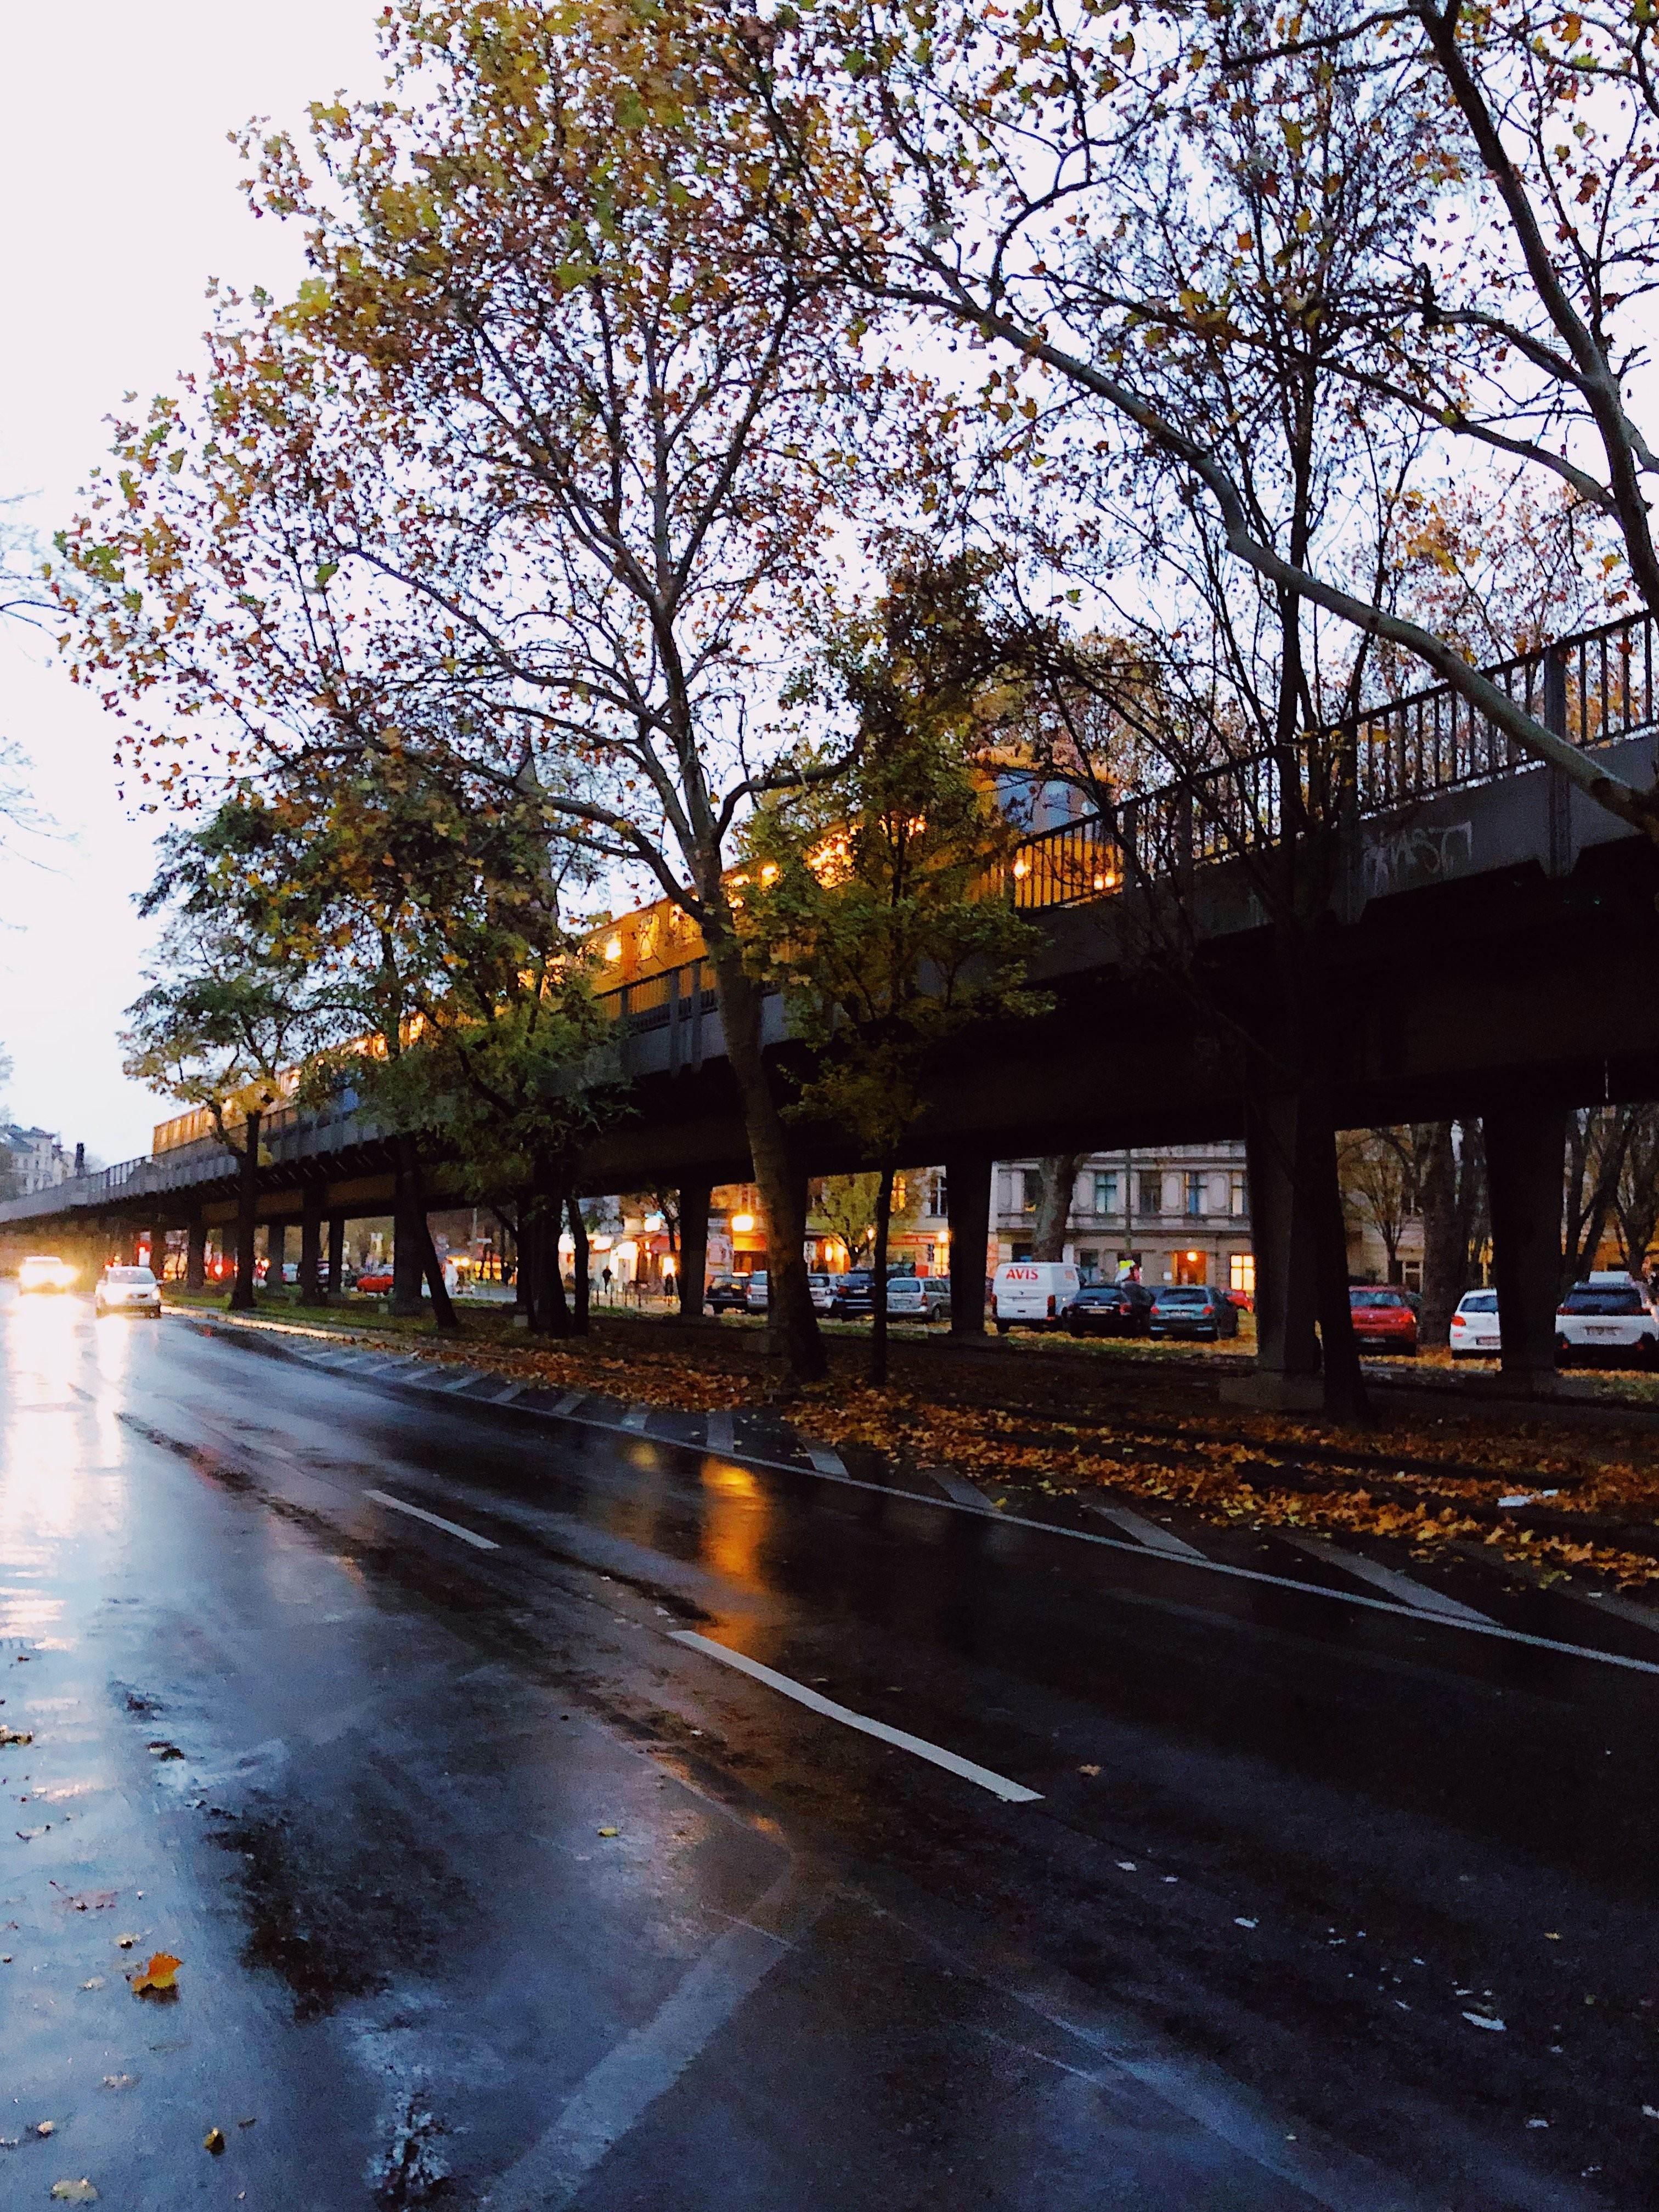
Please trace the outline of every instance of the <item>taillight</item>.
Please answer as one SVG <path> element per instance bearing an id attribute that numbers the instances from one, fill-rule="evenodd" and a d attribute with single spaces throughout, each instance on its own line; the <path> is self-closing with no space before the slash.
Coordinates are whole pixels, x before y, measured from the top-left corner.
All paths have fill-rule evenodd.
<path id="1" fill-rule="evenodd" d="M 1467 1325 L 1465 1318 L 1462 1314 L 1454 1314 L 1451 1322 L 1452 1329 L 1462 1328 Z"/>
<path id="2" fill-rule="evenodd" d="M 1054 1317 L 1056 1311 L 1055 1297 L 1051 1293 L 1047 1298 L 1047 1311 L 1048 1317 Z"/>

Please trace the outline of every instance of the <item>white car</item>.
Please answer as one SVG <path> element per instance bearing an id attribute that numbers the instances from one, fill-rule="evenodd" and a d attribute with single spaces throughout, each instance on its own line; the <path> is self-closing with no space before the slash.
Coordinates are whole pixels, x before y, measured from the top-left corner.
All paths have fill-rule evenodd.
<path id="1" fill-rule="evenodd" d="M 769 1280 L 767 1271 L 753 1271 L 748 1278 L 745 1297 L 746 1310 L 754 1313 L 769 1311 Z"/>
<path id="2" fill-rule="evenodd" d="M 1501 1347 L 1497 1291 L 1486 1289 L 1466 1292 L 1451 1318 L 1449 1344 L 1452 1359 L 1499 1357 Z"/>
<path id="3" fill-rule="evenodd" d="M 77 1272 L 74 1266 L 56 1256 L 32 1255 L 22 1260 L 18 1270 L 19 1293 L 62 1292 L 74 1287 Z"/>
<path id="4" fill-rule="evenodd" d="M 114 1312 L 143 1313 L 159 1318 L 162 1310 L 161 1294 L 155 1278 L 149 1267 L 110 1266 L 105 1269 L 97 1284 L 94 1297 L 95 1311 L 100 1315 Z"/>
<path id="5" fill-rule="evenodd" d="M 1597 1354 L 1620 1358 L 1625 1364 L 1651 1364 L 1659 1358 L 1659 1318 L 1642 1285 L 1623 1270 L 1594 1271 L 1585 1282 L 1576 1284 L 1567 1291 L 1556 1312 L 1556 1349 L 1559 1364 L 1567 1364 L 1574 1355 Z"/>

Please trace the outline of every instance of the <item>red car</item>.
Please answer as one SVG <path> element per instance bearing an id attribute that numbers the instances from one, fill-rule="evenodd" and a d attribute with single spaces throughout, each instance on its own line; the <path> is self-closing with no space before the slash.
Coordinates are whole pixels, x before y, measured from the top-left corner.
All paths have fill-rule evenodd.
<path id="1" fill-rule="evenodd" d="M 388 1293 L 392 1290 L 394 1279 L 391 1268 L 380 1267 L 368 1269 L 358 1276 L 356 1286 L 359 1292 L 375 1294 Z"/>
<path id="2" fill-rule="evenodd" d="M 1419 1347 L 1417 1314 L 1406 1292 L 1392 1286 L 1351 1285 L 1349 1295 L 1353 1332 L 1360 1350 L 1416 1356 Z"/>

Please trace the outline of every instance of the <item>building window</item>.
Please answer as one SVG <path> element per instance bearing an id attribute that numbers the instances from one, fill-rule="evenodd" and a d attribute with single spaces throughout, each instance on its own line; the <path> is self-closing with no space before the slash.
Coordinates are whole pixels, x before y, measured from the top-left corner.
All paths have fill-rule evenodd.
<path id="1" fill-rule="evenodd" d="M 1094 1212 L 1097 1216 L 1109 1216 L 1115 1212 L 1118 1204 L 1118 1178 L 1115 1172 L 1109 1171 L 1094 1173 Z"/>
<path id="2" fill-rule="evenodd" d="M 1138 1207 L 1143 1216 L 1161 1214 L 1163 1211 L 1162 1176 L 1157 1173 L 1142 1173 L 1139 1179 Z"/>
<path id="3" fill-rule="evenodd" d="M 1097 1249 L 1084 1249 L 1077 1252 L 1077 1263 L 1080 1276 L 1084 1281 L 1091 1282 L 1097 1279 L 1099 1271 L 1099 1253 Z"/>
<path id="4" fill-rule="evenodd" d="M 1028 1212 L 1036 1212 L 1041 1194 L 1041 1174 L 1039 1170 L 1027 1170 L 1022 1171 L 1022 1211 Z"/>
<path id="5" fill-rule="evenodd" d="M 1178 1285 L 1190 1285 L 1205 1284 L 1207 1280 L 1207 1255 L 1200 1250 L 1189 1249 L 1174 1254 L 1172 1280 Z"/>
<path id="6" fill-rule="evenodd" d="M 1253 1298 L 1255 1294 L 1255 1264 L 1253 1253 L 1234 1253 L 1230 1255 L 1230 1287 L 1232 1291 L 1243 1294 Z"/>
<path id="7" fill-rule="evenodd" d="M 1031 1258 L 1032 1247 L 1030 1242 L 1014 1241 L 1012 1249 L 1012 1258 L 1014 1262 L 1028 1261 Z"/>
<path id="8" fill-rule="evenodd" d="M 948 1180 L 945 1172 L 941 1170 L 935 1173 L 932 1178 L 929 1209 L 934 1218 L 948 1218 L 949 1206 L 948 1198 Z"/>
<path id="9" fill-rule="evenodd" d="M 1246 1175 L 1241 1171 L 1233 1171 L 1229 1177 L 1229 1211 L 1234 1218 L 1247 1216 L 1249 1210 L 1249 1198 Z"/>
<path id="10" fill-rule="evenodd" d="M 1206 1178 L 1201 1172 L 1188 1172 L 1185 1177 L 1185 1212 L 1189 1218 L 1201 1217 L 1206 1210 Z"/>

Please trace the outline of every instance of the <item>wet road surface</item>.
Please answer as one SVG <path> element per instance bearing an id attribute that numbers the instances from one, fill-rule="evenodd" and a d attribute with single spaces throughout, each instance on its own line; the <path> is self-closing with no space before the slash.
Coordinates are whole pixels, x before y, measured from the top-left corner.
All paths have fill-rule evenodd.
<path id="1" fill-rule="evenodd" d="M 1285 1543 L 1214 1531 L 1199 1542 L 1231 1576 L 1113 1528 L 1105 1545 L 627 1431 L 509 1419 L 510 1410 L 260 1354 L 183 1320 L 95 1322 L 83 1300 L 0 1304 L 0 2204 L 35 2203 L 86 2177 L 106 2206 L 639 2208 L 1341 2208 L 1643 2206 L 1659 2196 L 1659 1934 L 1654 1920 L 1659 1636 L 1570 1603 L 1482 1586 L 1480 1619 L 1540 1641 L 1513 1641 L 1419 1611 Z M 157 1951 L 181 1960 L 174 1991 L 136 1994 L 128 1978 Z"/>

